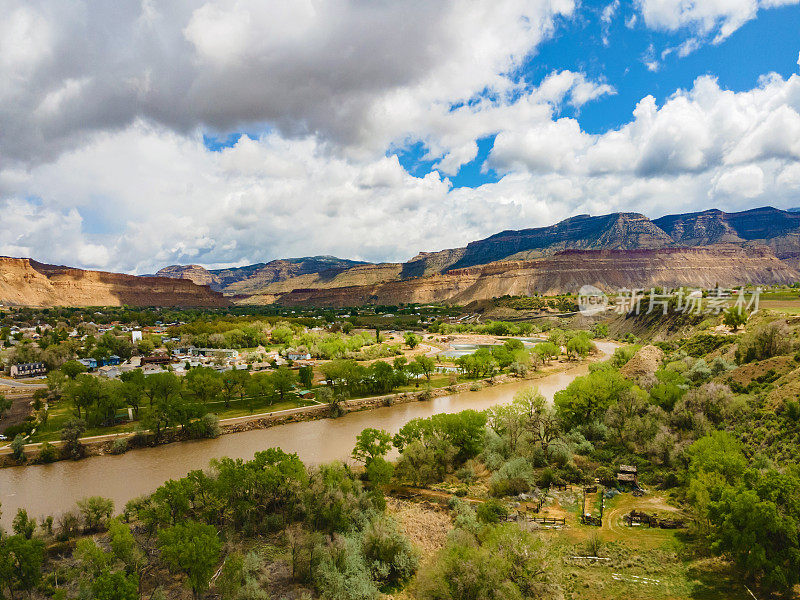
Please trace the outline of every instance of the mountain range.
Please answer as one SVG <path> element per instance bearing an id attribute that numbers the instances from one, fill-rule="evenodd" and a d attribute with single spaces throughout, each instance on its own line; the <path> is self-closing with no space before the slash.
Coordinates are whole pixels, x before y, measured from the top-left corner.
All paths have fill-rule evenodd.
<path id="1" fill-rule="evenodd" d="M 751 283 L 792 283 L 800 278 L 796 269 L 800 266 L 800 213 L 765 207 L 730 214 L 717 209 L 650 219 L 640 213 L 615 213 L 601 216 L 579 215 L 546 227 L 504 231 L 461 247 L 434 252 L 423 252 L 403 263 L 357 263 L 328 256 L 279 260 L 240 268 L 209 271 L 198 265 L 165 267 L 156 276 L 186 278 L 222 292 L 234 302 L 335 305 L 424 301 L 465 301 L 514 293 L 555 293 L 574 292 L 587 282 L 608 290 L 618 286 L 646 287 L 650 285 L 733 285 Z"/>
<path id="2" fill-rule="evenodd" d="M 576 291 L 586 283 L 608 291 L 622 287 L 663 287 L 793 283 L 800 280 L 800 212 L 764 207 L 730 214 L 716 209 L 699 212 L 666 216 L 652 220 L 640 213 L 616 213 L 600 216 L 578 215 L 550 226 L 501 232 L 459 248 L 420 253 L 403 263 L 369 263 L 326 256 L 283 259 L 234 268 L 209 270 L 199 265 L 171 265 L 150 276 L 134 276 L 45 265 L 29 259 L 0 257 L 0 303 L 43 306 L 66 305 L 76 306 L 117 304 L 187 306 L 223 306 L 229 303 L 344 306 L 375 303 L 394 304 L 401 302 L 467 302 L 506 295 L 556 294 Z"/>

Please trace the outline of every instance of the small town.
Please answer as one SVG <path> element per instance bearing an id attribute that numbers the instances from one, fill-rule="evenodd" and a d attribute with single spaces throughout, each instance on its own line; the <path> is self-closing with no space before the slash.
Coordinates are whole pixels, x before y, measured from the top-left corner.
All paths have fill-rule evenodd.
<path id="1" fill-rule="evenodd" d="M 800 0 L 180 0 L 0 0 L 0 600 L 800 600 Z"/>

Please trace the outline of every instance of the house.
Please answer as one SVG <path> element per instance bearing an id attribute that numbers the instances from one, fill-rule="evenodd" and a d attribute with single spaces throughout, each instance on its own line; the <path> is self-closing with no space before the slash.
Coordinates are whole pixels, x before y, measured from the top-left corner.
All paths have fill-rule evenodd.
<path id="1" fill-rule="evenodd" d="M 120 371 L 118 367 L 114 366 L 103 366 L 98 368 L 98 374 L 104 377 L 111 379 L 115 379 L 119 377 Z"/>
<path id="2" fill-rule="evenodd" d="M 32 363 L 20 363 L 10 366 L 10 374 L 12 378 L 29 377 L 47 374 L 47 369 L 44 363 L 40 362 L 36 362 Z"/>
<path id="3" fill-rule="evenodd" d="M 151 356 L 141 357 L 140 364 L 143 366 L 150 364 L 157 365 L 162 365 L 171 363 L 171 358 L 164 354 L 156 354 Z"/>
<path id="4" fill-rule="evenodd" d="M 291 361 L 295 362 L 298 361 L 306 361 L 311 360 L 311 355 L 309 352 L 295 351 L 289 351 L 287 354 L 287 358 Z"/>
<path id="5" fill-rule="evenodd" d="M 84 358 L 77 361 L 85 367 L 90 371 L 97 368 L 98 366 L 97 360 L 93 358 Z"/>

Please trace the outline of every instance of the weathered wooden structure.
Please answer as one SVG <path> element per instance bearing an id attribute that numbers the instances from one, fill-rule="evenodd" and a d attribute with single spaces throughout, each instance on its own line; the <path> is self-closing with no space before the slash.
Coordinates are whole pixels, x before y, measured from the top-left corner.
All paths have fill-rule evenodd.
<path id="1" fill-rule="evenodd" d="M 654 515 L 650 515 L 644 512 L 638 511 L 634 509 L 628 514 L 623 517 L 624 522 L 629 526 L 642 525 L 646 525 L 649 527 L 655 527 L 663 529 L 678 529 L 686 527 L 681 519 L 672 519 L 660 518 Z"/>
<path id="2" fill-rule="evenodd" d="M 638 470 L 636 466 L 626 465 L 621 464 L 619 467 L 618 472 L 616 477 L 618 482 L 622 484 L 627 484 L 638 488 Z"/>

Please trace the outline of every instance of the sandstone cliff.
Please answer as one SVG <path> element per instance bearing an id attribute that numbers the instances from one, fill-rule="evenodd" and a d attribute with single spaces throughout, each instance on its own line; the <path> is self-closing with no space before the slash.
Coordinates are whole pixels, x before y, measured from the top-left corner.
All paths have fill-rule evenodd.
<path id="1" fill-rule="evenodd" d="M 602 287 L 640 287 L 648 285 L 713 285 L 718 282 L 794 282 L 800 263 L 800 214 L 768 207 L 733 213 L 716 210 L 666 216 L 652 221 L 639 213 L 616 213 L 600 216 L 579 215 L 546 227 L 501 232 L 462 247 L 433 252 L 422 252 L 405 263 L 364 264 L 327 256 L 274 261 L 233 269 L 210 271 L 196 265 L 168 267 L 159 271 L 159 276 L 188 278 L 198 283 L 206 283 L 243 303 L 322 302 L 335 305 L 379 302 L 481 299 L 505 294 L 548 293 L 575 291 L 579 276 Z M 739 246 L 739 254 L 750 262 L 742 275 L 732 274 L 732 249 L 721 245 Z M 568 253 L 595 250 L 621 251 L 613 256 L 582 254 L 590 269 Z M 716 247 L 716 256 L 708 250 L 693 254 L 686 252 L 686 247 Z M 754 254 L 740 250 L 754 245 L 762 245 Z M 661 250 L 665 252 L 638 254 L 643 250 Z M 772 250 L 768 257 L 762 254 L 766 247 Z"/>
<path id="2" fill-rule="evenodd" d="M 311 257 L 283 259 L 240 267 L 226 269 L 208 270 L 199 265 L 171 265 L 158 271 L 155 276 L 180 279 L 188 279 L 200 285 L 208 285 L 215 290 L 224 291 L 229 294 L 251 294 L 261 290 L 269 284 L 308 274 L 326 274 L 330 277 L 338 273 L 365 263 L 329 256 L 315 256 Z"/>
<path id="3" fill-rule="evenodd" d="M 146 306 L 213 307 L 227 306 L 228 302 L 221 294 L 187 280 L 175 280 L 156 277 L 144 277 L 97 271 L 91 271 L 45 264 L 23 258 L 0 257 L 0 304 L 44 307 L 57 306 L 118 306 L 123 305 Z"/>
<path id="4" fill-rule="evenodd" d="M 743 247 L 733 244 L 694 248 L 674 248 L 623 250 L 564 251 L 552 256 L 531 260 L 501 261 L 482 266 L 457 269 L 426 277 L 365 285 L 319 289 L 300 288 L 281 295 L 273 295 L 274 300 L 284 305 L 350 306 L 365 304 L 381 304 L 446 302 L 462 304 L 505 295 L 555 294 L 578 291 L 583 284 L 591 284 L 607 291 L 630 288 L 693 286 L 706 288 L 752 284 L 790 283 L 800 279 L 800 273 L 776 258 L 769 248 L 762 246 Z"/>

